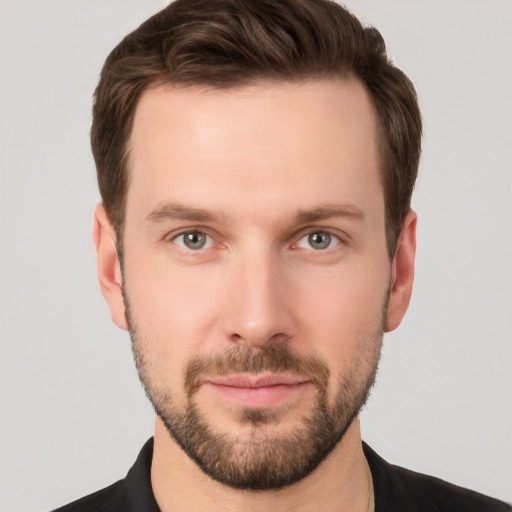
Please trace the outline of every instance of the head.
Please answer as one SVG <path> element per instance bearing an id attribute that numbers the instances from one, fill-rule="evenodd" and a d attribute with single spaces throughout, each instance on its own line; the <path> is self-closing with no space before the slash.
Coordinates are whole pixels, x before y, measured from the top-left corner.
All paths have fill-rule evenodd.
<path id="1" fill-rule="evenodd" d="M 168 432 L 205 473 L 232 487 L 257 490 L 283 487 L 306 477 L 338 446 L 368 396 L 376 374 L 383 332 L 397 327 L 407 308 L 412 287 L 415 245 L 415 216 L 409 208 L 420 152 L 421 121 L 412 84 L 386 58 L 383 40 L 375 29 L 364 29 L 353 16 L 333 2 L 319 0 L 253 2 L 238 0 L 209 1 L 177 0 L 125 38 L 107 59 L 95 96 L 92 142 L 103 204 L 97 209 L 95 231 L 100 282 L 116 325 L 130 331 L 136 364 L 147 393 Z"/>

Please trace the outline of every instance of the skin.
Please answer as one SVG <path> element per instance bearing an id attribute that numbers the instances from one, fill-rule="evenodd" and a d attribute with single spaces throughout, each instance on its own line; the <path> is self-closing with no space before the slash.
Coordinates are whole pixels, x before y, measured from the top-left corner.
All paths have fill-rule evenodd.
<path id="1" fill-rule="evenodd" d="M 114 321 L 122 330 L 128 328 L 121 290 L 122 279 L 155 383 L 169 391 L 178 407 L 186 403 L 182 374 L 187 362 L 198 355 L 216 355 L 239 343 L 256 351 L 271 343 L 287 343 L 295 352 L 320 358 L 331 372 L 326 395 L 333 404 L 338 380 L 359 360 L 362 375 L 371 370 L 360 350 L 378 350 L 379 339 L 374 339 L 381 326 L 388 332 L 398 327 L 410 300 L 414 271 L 416 215 L 410 211 L 405 220 L 394 259 L 390 261 L 386 250 L 383 191 L 379 175 L 376 116 L 366 90 L 357 79 L 297 82 L 293 83 L 265 83 L 236 90 L 158 87 L 145 91 L 138 104 L 130 144 L 130 183 L 127 198 L 124 244 L 124 276 L 121 272 L 115 245 L 115 234 L 102 205 L 96 208 L 94 230 L 100 285 Z M 235 490 L 210 479 L 183 453 L 157 417 L 151 479 L 154 493 L 161 510 L 328 510 L 364 511 L 373 508 L 371 482 L 362 449 L 358 418 L 353 421 L 342 441 L 314 472 L 289 488 L 259 493 Z M 217 431 L 250 440 L 248 427 L 239 420 L 240 405 L 202 385 L 196 396 L 199 409 Z M 280 403 L 280 421 L 267 427 L 262 435 L 279 436 L 298 425 L 305 411 L 313 406 L 317 390 L 307 385 Z M 209 238 L 204 250 L 188 250 L 179 235 L 183 230 L 204 232 Z M 314 250 L 308 243 L 309 233 L 330 232 L 332 243 L 327 250 Z M 297 215 L 301 212 L 317 213 L 331 209 L 329 216 Z M 169 215 L 179 203 L 187 215 Z M 382 320 L 383 304 L 389 291 L 387 314 Z M 214 212 L 210 219 L 190 209 Z M 373 344 L 361 345 L 373 335 Z"/>

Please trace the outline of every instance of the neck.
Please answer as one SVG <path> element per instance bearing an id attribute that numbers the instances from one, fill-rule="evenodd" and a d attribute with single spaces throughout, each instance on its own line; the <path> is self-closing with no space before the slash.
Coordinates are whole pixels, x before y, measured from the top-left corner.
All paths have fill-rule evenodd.
<path id="1" fill-rule="evenodd" d="M 199 468 L 181 449 L 170 436 L 161 420 L 157 418 L 155 427 L 154 450 L 151 471 L 152 489 L 161 512 L 197 510 L 222 511 L 248 511 L 255 512 L 272 510 L 276 512 L 305 512 L 320 510 L 327 512 L 365 512 L 373 508 L 371 475 L 362 450 L 359 421 L 357 417 L 347 431 L 343 439 L 332 452 L 313 473 L 295 484 L 280 490 L 254 492 L 234 489 L 219 483 L 203 473 Z"/>

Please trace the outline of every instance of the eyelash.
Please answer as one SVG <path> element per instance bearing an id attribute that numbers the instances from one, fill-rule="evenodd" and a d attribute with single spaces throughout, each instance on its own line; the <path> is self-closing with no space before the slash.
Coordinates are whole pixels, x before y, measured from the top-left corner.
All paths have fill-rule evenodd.
<path id="1" fill-rule="evenodd" d="M 341 237 L 328 230 L 317 228 L 319 229 L 310 230 L 302 234 L 298 240 L 289 246 L 293 249 L 302 249 L 315 252 L 315 253 L 330 252 L 345 243 Z M 171 240 L 179 249 L 188 253 L 199 253 L 205 251 L 214 247 L 216 243 L 215 239 L 204 230 L 196 228 L 186 230 L 174 235 Z M 196 249 L 187 246 L 184 237 L 187 235 L 191 236 L 194 235 L 204 236 L 205 240 L 204 244 Z M 322 239 L 320 242 L 326 242 L 325 238 L 327 238 L 327 246 L 323 247 L 317 248 L 311 246 L 311 237 L 315 235 L 321 235 Z M 306 244 L 309 244 L 309 247 L 301 247 L 300 243 L 307 238 Z M 180 237 L 182 241 L 178 243 Z"/>
<path id="2" fill-rule="evenodd" d="M 327 230 L 318 229 L 316 230 L 310 231 L 302 236 L 296 243 L 291 246 L 296 247 L 301 243 L 301 241 L 307 238 L 308 239 L 307 243 L 310 245 L 309 249 L 310 249 L 316 252 L 325 252 L 333 249 L 337 247 L 343 243 L 340 237 Z M 321 235 L 323 239 L 323 237 L 328 237 L 328 243 L 327 247 L 320 248 L 316 248 L 311 246 L 311 238 L 314 235 Z M 336 242 L 334 246 L 330 246 L 332 242 Z"/>
<path id="3" fill-rule="evenodd" d="M 192 230 L 183 231 L 172 237 L 171 241 L 181 249 L 188 252 L 200 252 L 203 250 L 209 249 L 215 245 L 215 241 L 212 236 L 201 230 L 197 229 L 190 229 Z M 206 238 L 205 245 L 209 245 L 206 248 L 202 246 L 195 250 L 189 247 L 187 247 L 185 242 L 183 239 L 183 245 L 177 244 L 177 240 L 186 236 L 187 235 L 201 235 Z"/>

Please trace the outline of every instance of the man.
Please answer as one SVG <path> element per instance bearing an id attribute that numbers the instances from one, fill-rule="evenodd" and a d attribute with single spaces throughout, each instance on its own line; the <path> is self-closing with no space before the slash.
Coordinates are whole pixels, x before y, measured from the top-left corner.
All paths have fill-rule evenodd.
<path id="1" fill-rule="evenodd" d="M 147 443 L 126 479 L 59 510 L 403 510 L 509 510 L 508 505 L 435 479 L 389 465 L 361 441 L 358 416 L 375 379 L 383 334 L 398 327 L 409 304 L 414 273 L 416 215 L 409 207 L 420 155 L 421 120 L 412 83 L 387 58 L 379 32 L 365 28 L 339 5 L 323 0 L 283 1 L 177 0 L 124 39 L 107 59 L 95 96 L 92 142 L 103 203 L 96 208 L 94 230 L 100 284 L 115 324 L 130 332 L 138 373 L 157 414 L 154 439 Z"/>

